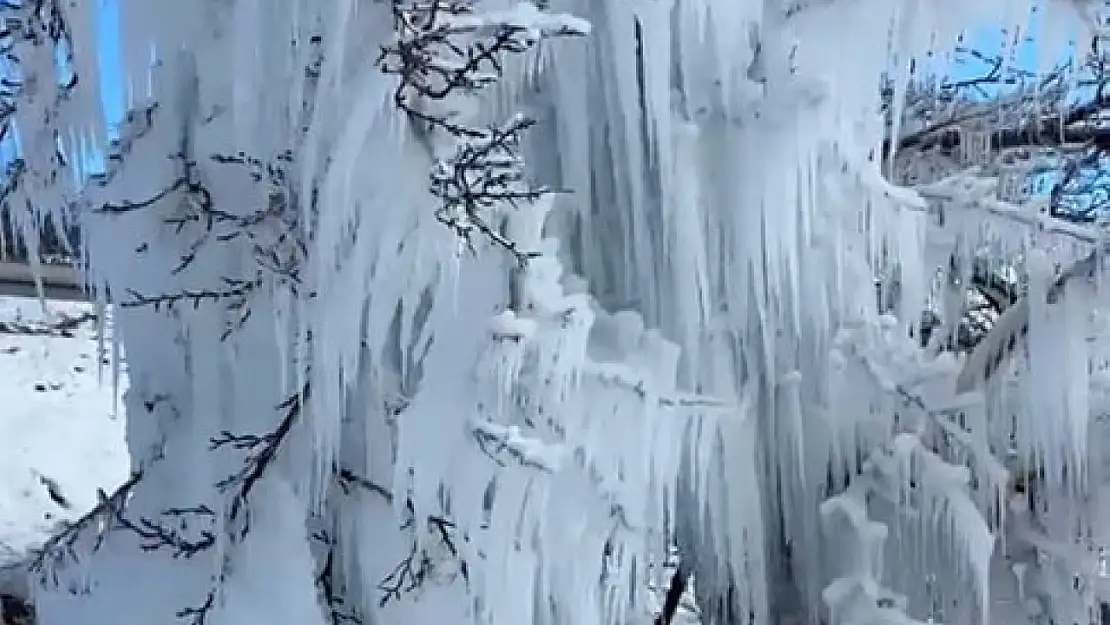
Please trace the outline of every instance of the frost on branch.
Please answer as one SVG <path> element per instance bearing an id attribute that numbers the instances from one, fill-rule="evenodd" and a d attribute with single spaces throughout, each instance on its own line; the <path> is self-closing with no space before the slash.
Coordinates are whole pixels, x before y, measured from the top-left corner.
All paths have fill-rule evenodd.
<path id="1" fill-rule="evenodd" d="M 474 132 L 458 145 L 456 154 L 437 163 L 431 175 L 431 193 L 442 203 L 436 214 L 437 219 L 452 229 L 473 250 L 472 236 L 476 232 L 514 255 L 522 265 L 535 253 L 519 250 L 518 243 L 497 232 L 488 220 L 500 207 L 538 200 L 545 190 L 528 188 L 525 178 L 525 170 L 518 152 L 522 134 L 533 122 L 518 115 L 502 127 Z"/>
<path id="2" fill-rule="evenodd" d="M 378 63 L 383 72 L 400 77 L 393 99 L 397 108 L 405 112 L 422 131 L 436 161 L 430 175 L 430 191 L 441 202 L 435 216 L 472 248 L 476 232 L 525 262 L 531 253 L 498 232 L 502 209 L 537 200 L 546 190 L 529 187 L 520 152 L 521 135 L 534 122 L 520 114 L 502 124 L 486 127 L 475 125 L 471 117 L 479 92 L 501 80 L 506 56 L 526 54 L 544 38 L 587 35 L 590 25 L 572 17 L 542 12 L 529 2 L 522 2 L 512 11 L 477 12 L 470 0 L 392 0 L 396 41 L 383 47 Z"/>
<path id="3" fill-rule="evenodd" d="M 247 321 L 251 313 L 249 302 L 255 291 L 268 284 L 275 283 L 296 292 L 301 281 L 299 274 L 307 252 L 299 221 L 300 207 L 289 205 L 297 200 L 291 192 L 291 180 L 287 171 L 292 165 L 292 155 L 286 152 L 269 164 L 242 153 L 231 155 L 212 154 L 207 160 L 212 165 L 239 169 L 263 194 L 263 207 L 247 212 L 232 212 L 215 206 L 211 192 L 203 181 L 200 166 L 191 156 L 183 153 L 172 157 L 180 162 L 181 174 L 151 196 L 140 201 L 107 202 L 93 209 L 97 214 L 122 215 L 151 208 L 165 198 L 183 195 L 174 210 L 161 219 L 169 230 L 188 241 L 178 263 L 170 270 L 173 275 L 181 274 L 191 267 L 205 247 L 234 244 L 248 249 L 255 263 L 254 275 L 247 278 L 224 276 L 218 285 L 150 295 L 128 289 L 129 298 L 118 302 L 121 307 L 149 306 L 157 310 L 171 310 L 182 303 L 197 308 L 203 303 L 221 303 L 236 317 L 229 320 L 223 334 L 224 338 Z"/>
<path id="4" fill-rule="evenodd" d="M 437 127 L 466 136 L 479 131 L 456 125 L 451 121 L 460 111 L 450 109 L 456 102 L 443 102 L 453 95 L 472 95 L 502 79 L 504 56 L 526 53 L 543 38 L 587 35 L 590 30 L 588 22 L 568 16 L 542 12 L 531 2 L 520 2 L 513 11 L 482 12 L 476 9 L 472 0 L 393 0 L 395 42 L 383 47 L 378 63 L 383 72 L 398 75 L 401 79 L 394 94 L 394 105 L 433 128 Z"/>

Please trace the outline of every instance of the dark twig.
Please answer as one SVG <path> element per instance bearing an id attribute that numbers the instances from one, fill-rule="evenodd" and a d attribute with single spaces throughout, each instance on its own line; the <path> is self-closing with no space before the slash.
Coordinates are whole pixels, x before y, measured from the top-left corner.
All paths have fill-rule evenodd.
<path id="1" fill-rule="evenodd" d="M 678 566 L 671 578 L 660 614 L 656 616 L 654 623 L 657 625 L 670 625 L 677 611 L 686 588 L 691 573 L 690 568 L 680 561 Z"/>
<path id="2" fill-rule="evenodd" d="M 276 428 L 272 431 L 263 435 L 246 434 L 238 435 L 225 431 L 210 440 L 210 449 L 226 447 L 249 451 L 240 470 L 218 482 L 217 487 L 222 491 L 231 493 L 228 515 L 229 522 L 240 524 L 236 535 L 243 539 L 249 530 L 249 499 L 251 492 L 276 458 L 296 421 L 301 415 L 311 392 L 311 385 L 306 382 L 299 391 L 280 403 L 277 409 L 284 413 Z"/>
<path id="3" fill-rule="evenodd" d="M 105 534 L 113 527 L 111 522 L 115 517 L 115 510 L 121 509 L 132 490 L 142 478 L 142 472 L 133 472 L 130 478 L 109 495 L 99 490 L 99 503 L 75 521 L 64 525 L 63 529 L 55 534 L 38 549 L 34 551 L 28 564 L 29 571 L 39 574 L 41 583 L 49 581 L 56 586 L 59 582 L 57 568 L 67 563 L 79 561 L 74 547 L 86 529 L 95 529 L 96 539 L 91 550 L 94 553 L 98 551 Z"/>
<path id="4" fill-rule="evenodd" d="M 417 537 L 412 534 L 410 552 L 378 583 L 377 588 L 382 594 L 378 604 L 383 607 L 391 601 L 400 600 L 402 596 L 419 588 L 435 573 L 437 563 L 433 555 L 420 545 Z M 358 490 L 372 493 L 390 503 L 394 502 L 394 494 L 387 488 L 357 474 L 348 468 L 336 466 L 333 473 L 337 483 L 346 495 Z M 461 557 L 456 544 L 456 524 L 444 516 L 430 515 L 425 518 L 425 528 L 433 533 L 439 541 L 447 550 L 450 557 L 457 560 Z M 416 512 L 411 499 L 405 499 L 406 515 L 400 528 L 413 534 L 420 529 L 416 521 Z M 467 568 L 465 562 L 459 560 L 460 574 L 467 579 Z M 461 540 L 468 540 L 463 535 Z"/>
<path id="5" fill-rule="evenodd" d="M 383 72 L 400 77 L 394 96 L 394 104 L 427 132 L 442 132 L 457 141 L 454 155 L 438 159 L 430 174 L 431 193 L 442 203 L 435 215 L 472 249 L 474 232 L 513 255 L 522 266 L 536 254 L 519 249 L 515 243 L 501 233 L 497 221 L 505 208 L 515 208 L 519 203 L 532 202 L 551 190 L 528 185 L 519 148 L 522 134 L 534 121 L 518 115 L 500 127 L 476 127 L 459 120 L 455 110 L 434 111 L 454 96 L 468 97 L 497 82 L 503 76 L 506 56 L 528 53 L 542 38 L 584 35 L 584 31 L 557 20 L 542 26 L 476 19 L 471 0 L 393 0 L 395 40 L 382 48 L 377 64 Z"/>

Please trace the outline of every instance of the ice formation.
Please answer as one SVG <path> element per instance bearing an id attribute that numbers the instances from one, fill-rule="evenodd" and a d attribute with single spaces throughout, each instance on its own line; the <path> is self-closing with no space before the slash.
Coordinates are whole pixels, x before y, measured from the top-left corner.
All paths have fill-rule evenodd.
<path id="1" fill-rule="evenodd" d="M 885 77 L 904 95 L 911 60 L 984 20 L 1023 24 L 1031 2 L 944 0 L 554 0 L 538 4 L 481 0 L 472 15 L 428 17 L 444 37 L 474 38 L 499 27 L 521 40 L 520 51 L 457 97 L 404 100 L 404 79 L 369 61 L 403 31 L 389 2 L 292 0 L 119 0 L 121 67 L 129 110 L 123 120 L 106 120 L 99 106 L 93 2 L 57 8 L 79 80 L 20 93 L 15 121 L 24 146 L 11 202 L 54 216 L 76 206 L 85 234 L 83 264 L 93 293 L 112 298 L 131 373 L 126 405 L 136 487 L 123 495 L 129 517 L 174 524 L 191 508 L 189 529 L 145 553 L 142 531 L 79 537 L 87 561 L 38 593 L 42 623 L 90 622 L 327 623 L 355 613 L 371 620 L 615 625 L 650 620 L 648 587 L 675 545 L 691 567 L 703 623 L 766 623 L 785 618 L 838 624 L 988 621 L 997 537 L 1025 517 L 1010 514 L 1009 471 L 1046 471 L 1062 493 L 1081 494 L 1088 485 L 1086 430 L 1091 414 L 1086 312 L 1105 296 L 1079 279 L 1059 281 L 1040 249 L 1078 233 L 1045 230 L 1006 239 L 1027 254 L 1031 291 L 992 338 L 962 361 L 914 343 L 936 268 L 1003 237 L 1004 227 L 971 227 L 982 220 L 1040 222 L 995 199 L 994 189 L 941 180 L 915 190 L 890 183 L 898 155 L 882 146 L 903 132 L 898 96 L 888 129 L 877 87 Z M 483 216 L 441 203 L 467 149 L 524 119 L 536 119 L 519 151 L 490 168 L 526 176 L 550 191 Z M 117 136 L 103 171 L 73 183 L 61 161 L 108 136 Z M 12 44 L 26 83 L 49 84 L 55 54 L 21 39 Z M 1055 33 L 1086 14 L 1074 0 L 1052 3 Z M 1061 495 L 1053 537 L 1085 517 Z M 492 129 L 451 139 L 428 119 Z M 900 288 L 890 307 L 875 296 L 877 274 Z M 483 233 L 477 255 L 459 247 L 459 229 Z M 31 21 L 49 17 L 30 3 L 0 7 Z M 1046 609 L 1061 615 L 1073 607 L 1065 593 L 1046 594 Z M 1016 376 L 1018 368 L 1018 344 L 1038 355 Z M 423 61 L 454 77 L 445 56 Z M 955 574 L 922 586 L 943 565 Z M 938 203 L 951 218 L 935 224 Z"/>

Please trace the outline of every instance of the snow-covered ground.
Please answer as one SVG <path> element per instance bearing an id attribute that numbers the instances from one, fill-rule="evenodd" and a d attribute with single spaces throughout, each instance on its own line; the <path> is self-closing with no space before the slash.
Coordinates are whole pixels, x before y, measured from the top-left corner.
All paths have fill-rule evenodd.
<path id="1" fill-rule="evenodd" d="M 109 342 L 101 354 L 92 306 L 83 303 L 46 301 L 46 310 L 37 298 L 0 297 L 0 477 L 0 569 L 17 561 L 30 549 L 42 543 L 60 523 L 78 518 L 96 504 L 98 487 L 110 491 L 125 480 L 129 470 L 124 438 L 124 421 L 112 383 Z"/>

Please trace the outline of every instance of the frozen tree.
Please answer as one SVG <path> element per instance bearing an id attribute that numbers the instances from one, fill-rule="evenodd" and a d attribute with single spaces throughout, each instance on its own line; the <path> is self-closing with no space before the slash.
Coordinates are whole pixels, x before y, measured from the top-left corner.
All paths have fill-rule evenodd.
<path id="1" fill-rule="evenodd" d="M 995 476 L 1008 475 L 1006 490 L 995 497 L 1001 513 L 989 522 L 1002 539 L 993 561 L 1004 563 L 1012 575 L 991 575 L 997 604 L 1019 604 L 1003 617 L 1094 623 L 1105 605 L 1102 520 L 1102 406 L 1097 372 L 1104 367 L 1099 338 L 1101 300 L 1082 294 L 1096 282 L 1102 245 L 1098 212 L 1104 106 L 1103 37 L 1096 32 L 1064 63 L 1029 72 L 1010 57 L 965 49 L 961 53 L 978 59 L 989 68 L 981 75 L 957 82 L 911 82 L 902 124 L 909 130 L 886 144 L 891 172 L 899 181 L 913 185 L 928 203 L 938 280 L 933 298 L 941 316 L 923 320 L 923 340 L 932 351 L 948 347 L 966 351 L 955 386 L 958 393 L 984 392 L 986 413 L 970 422 L 965 410 L 956 411 L 960 429 L 945 432 L 932 449 L 972 469 L 965 479 L 982 484 L 975 471 L 986 460 Z M 1072 306 L 1074 335 L 1049 338 L 1032 328 Z M 991 84 L 1016 85 L 987 100 L 968 95 L 967 91 Z M 1041 33 L 1052 51 L 1062 25 L 1049 22 Z M 884 285 L 896 301 L 900 284 L 897 266 Z M 1063 392 L 1046 389 L 1045 363 L 1051 367 Z M 930 617 L 942 618 L 947 609 L 934 598 Z M 969 447 L 977 437 L 979 450 L 953 454 L 953 447 Z M 928 403 L 900 388 L 906 399 L 924 408 Z M 1045 440 L 1061 440 L 1045 448 Z M 967 455 L 981 457 L 968 464 Z"/>
<path id="2" fill-rule="evenodd" d="M 21 153 L 7 173 L 4 199 L 24 231 L 73 214 L 81 228 L 80 263 L 91 293 L 111 312 L 130 375 L 126 406 L 133 478 L 102 490 L 100 505 L 29 558 L 40 622 L 344 624 L 362 622 L 600 623 L 672 622 L 686 594 L 702 623 L 1084 622 L 1097 601 L 1098 443 L 1086 444 L 1101 403 L 1100 277 L 1101 226 L 1062 219 L 1064 196 L 1076 197 L 1072 143 L 1098 140 L 1059 120 L 1075 69 L 1038 69 L 1038 91 L 986 106 L 918 79 L 911 66 L 976 23 L 1025 24 L 1031 2 L 812 1 L 410 0 L 323 3 L 306 0 L 119 0 L 119 42 L 128 113 L 105 121 L 99 91 L 95 3 L 2 2 L 4 52 L 15 76 L 2 94 L 4 129 L 20 134 Z M 957 348 L 968 283 L 1003 269 L 1016 268 L 986 334 Z M 1093 1 L 1040 2 L 1052 27 L 1098 38 Z M 1047 162 L 1065 173 L 1050 211 L 1014 188 Z M 1066 136 L 1051 155 L 1012 164 L 1013 152 L 1049 134 Z M 85 166 L 89 146 L 110 146 L 103 172 Z"/>

